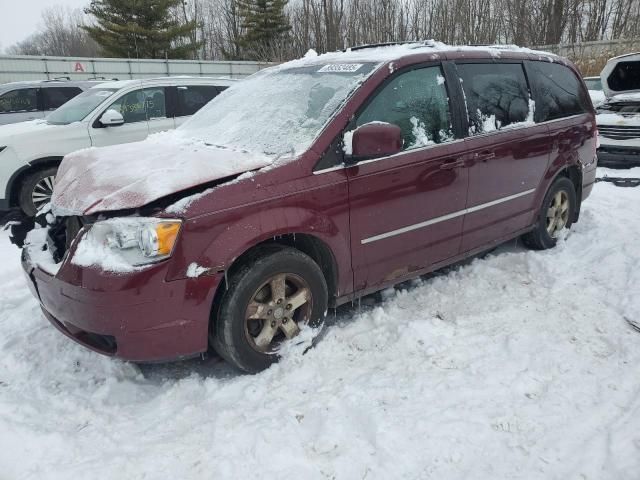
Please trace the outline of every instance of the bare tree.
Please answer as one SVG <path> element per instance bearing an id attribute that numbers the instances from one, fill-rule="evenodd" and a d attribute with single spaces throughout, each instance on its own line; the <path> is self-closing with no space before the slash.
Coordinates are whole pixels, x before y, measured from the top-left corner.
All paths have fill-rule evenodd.
<path id="1" fill-rule="evenodd" d="M 7 53 L 13 54 L 67 56 L 97 56 L 98 48 L 95 43 L 81 27 L 84 23 L 85 18 L 81 10 L 74 10 L 57 6 L 45 10 L 42 15 L 42 21 L 38 31 L 26 39 L 8 48 Z"/>

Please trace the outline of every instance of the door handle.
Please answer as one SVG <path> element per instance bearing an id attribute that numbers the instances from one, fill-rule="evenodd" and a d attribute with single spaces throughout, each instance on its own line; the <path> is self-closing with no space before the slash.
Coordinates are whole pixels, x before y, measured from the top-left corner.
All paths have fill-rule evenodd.
<path id="1" fill-rule="evenodd" d="M 491 151 L 484 151 L 480 153 L 475 153 L 474 158 L 474 160 L 479 161 L 486 162 L 489 160 L 497 158 L 495 152 Z"/>
<path id="2" fill-rule="evenodd" d="M 449 159 L 442 161 L 444 162 L 440 164 L 440 170 L 450 170 L 458 168 L 463 168 L 467 166 L 465 160 L 461 158 L 451 158 L 453 159 Z"/>

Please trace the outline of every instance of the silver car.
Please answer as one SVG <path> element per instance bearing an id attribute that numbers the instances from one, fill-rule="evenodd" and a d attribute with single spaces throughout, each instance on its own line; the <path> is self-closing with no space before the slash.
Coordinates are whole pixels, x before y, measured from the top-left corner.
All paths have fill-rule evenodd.
<path id="1" fill-rule="evenodd" d="M 64 79 L 51 80 L 14 82 L 0 85 L 0 125 L 8 124 L 43 118 L 50 112 L 56 109 L 68 101 L 89 88 L 99 83 L 104 83 L 104 80 L 96 81 L 72 81 Z"/>

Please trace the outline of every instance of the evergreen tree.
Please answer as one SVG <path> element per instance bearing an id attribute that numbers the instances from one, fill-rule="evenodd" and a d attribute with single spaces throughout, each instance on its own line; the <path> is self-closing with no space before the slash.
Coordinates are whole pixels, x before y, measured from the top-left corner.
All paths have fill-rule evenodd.
<path id="1" fill-rule="evenodd" d="M 183 0 L 91 0 L 90 6 L 85 9 L 85 13 L 92 15 L 96 21 L 96 25 L 83 27 L 88 33 L 101 47 L 105 55 L 109 56 L 135 58 L 189 58 L 199 48 L 200 43 L 194 44 L 192 40 L 194 30 L 198 27 L 195 21 L 181 24 L 171 14 L 171 10 L 180 5 Z"/>
<path id="2" fill-rule="evenodd" d="M 241 19 L 241 25 L 244 31 L 239 40 L 239 45 L 244 51 L 246 57 L 259 60 L 272 60 L 279 43 L 283 40 L 291 29 L 288 19 L 284 12 L 288 0 L 237 0 L 238 13 Z"/>

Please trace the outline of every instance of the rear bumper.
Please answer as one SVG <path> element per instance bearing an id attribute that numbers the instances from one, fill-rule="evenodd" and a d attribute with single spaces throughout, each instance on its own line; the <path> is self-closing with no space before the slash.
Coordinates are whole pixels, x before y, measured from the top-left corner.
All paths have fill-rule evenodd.
<path id="1" fill-rule="evenodd" d="M 45 316 L 59 331 L 76 342 L 96 352 L 130 361 L 147 362 L 165 361 L 191 357 L 208 350 L 208 326 L 214 293 L 221 280 L 220 275 L 177 280 L 165 282 L 166 265 L 159 264 L 139 272 L 125 275 L 107 274 L 96 269 L 82 268 L 67 264 L 54 276 L 33 265 L 25 248 L 23 252 L 22 263 L 31 291 L 39 300 Z"/>
<path id="2" fill-rule="evenodd" d="M 599 166 L 615 168 L 627 168 L 636 166 L 640 166 L 640 147 L 628 146 L 601 145 L 597 152 Z"/>

